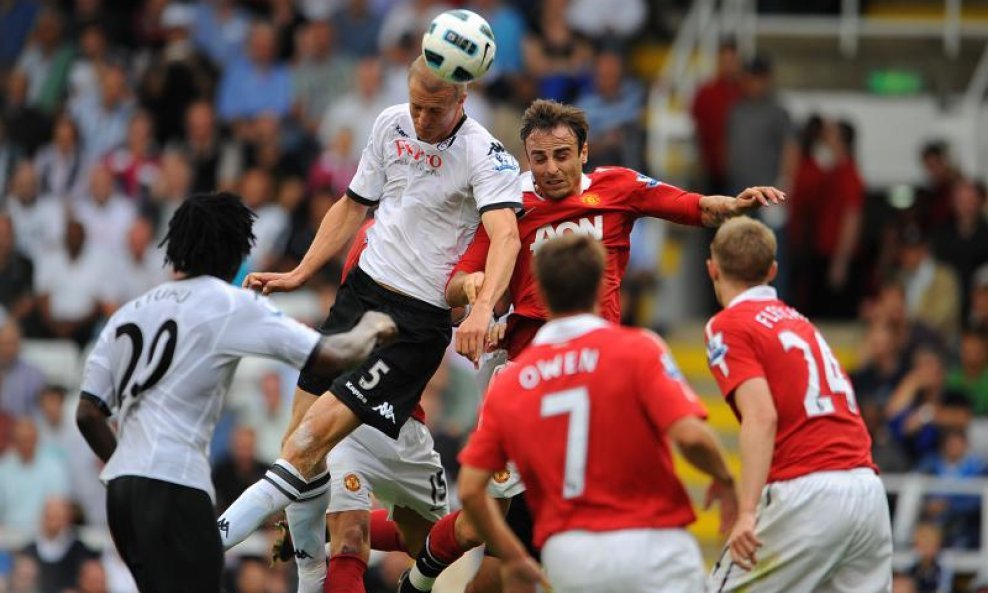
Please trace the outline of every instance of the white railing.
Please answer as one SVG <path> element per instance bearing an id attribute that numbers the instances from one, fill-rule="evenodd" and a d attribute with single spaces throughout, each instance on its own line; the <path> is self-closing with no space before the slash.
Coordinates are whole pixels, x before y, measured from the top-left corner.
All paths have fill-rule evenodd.
<path id="1" fill-rule="evenodd" d="M 943 562 L 956 572 L 974 573 L 988 565 L 988 478 L 959 479 L 955 478 L 938 478 L 917 474 L 889 474 L 881 477 L 888 493 L 896 496 L 895 509 L 892 518 L 892 526 L 894 549 L 893 565 L 896 570 L 906 569 L 913 560 L 911 552 L 912 532 L 919 518 L 922 505 L 926 495 L 972 495 L 981 497 L 981 550 L 945 550 L 942 556 Z"/>

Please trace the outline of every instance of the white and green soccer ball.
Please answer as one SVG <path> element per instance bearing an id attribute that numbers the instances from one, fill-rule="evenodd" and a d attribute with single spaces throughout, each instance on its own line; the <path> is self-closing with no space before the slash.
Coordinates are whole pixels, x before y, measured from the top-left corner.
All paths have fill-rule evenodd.
<path id="1" fill-rule="evenodd" d="M 469 10 L 458 9 L 444 12 L 433 20 L 423 37 L 422 44 L 422 54 L 429 68 L 438 76 L 447 81 L 457 83 L 466 83 L 479 79 L 489 70 L 495 57 L 496 45 L 492 30 L 484 18 Z"/>

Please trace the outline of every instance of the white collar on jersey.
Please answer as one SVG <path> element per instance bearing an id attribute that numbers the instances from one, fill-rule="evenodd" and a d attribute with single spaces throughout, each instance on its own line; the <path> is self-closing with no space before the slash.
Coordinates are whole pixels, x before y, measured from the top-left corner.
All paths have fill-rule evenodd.
<path id="1" fill-rule="evenodd" d="M 597 329 L 607 326 L 608 322 L 597 316 L 589 313 L 565 317 L 549 321 L 539 329 L 532 341 L 534 345 L 552 344 L 571 340 Z"/>
<path id="2" fill-rule="evenodd" d="M 535 194 L 539 199 L 543 199 L 538 193 L 535 188 L 534 177 L 530 171 L 523 173 L 522 186 L 523 192 L 529 192 Z M 593 180 L 585 174 L 581 174 L 581 193 L 586 191 L 590 186 Z"/>
<path id="3" fill-rule="evenodd" d="M 775 300 L 778 298 L 776 289 L 767 285 L 759 285 L 751 288 L 738 295 L 728 304 L 728 308 L 745 301 L 758 301 Z"/>

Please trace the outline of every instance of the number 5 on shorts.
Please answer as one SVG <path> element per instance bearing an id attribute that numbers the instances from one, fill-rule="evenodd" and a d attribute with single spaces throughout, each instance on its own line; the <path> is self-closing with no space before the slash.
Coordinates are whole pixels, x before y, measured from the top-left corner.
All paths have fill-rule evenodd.
<path id="1" fill-rule="evenodd" d="M 377 386 L 384 375 L 388 373 L 391 370 L 383 360 L 377 360 L 368 371 L 369 377 L 361 377 L 358 381 L 359 386 L 366 390 L 370 390 Z"/>
<path id="2" fill-rule="evenodd" d="M 576 498 L 584 492 L 588 442 L 589 420 L 589 394 L 586 387 L 580 387 L 545 395 L 541 403 L 541 417 L 551 417 L 563 414 L 569 414 L 569 420 L 567 434 L 563 490 L 563 499 Z"/>

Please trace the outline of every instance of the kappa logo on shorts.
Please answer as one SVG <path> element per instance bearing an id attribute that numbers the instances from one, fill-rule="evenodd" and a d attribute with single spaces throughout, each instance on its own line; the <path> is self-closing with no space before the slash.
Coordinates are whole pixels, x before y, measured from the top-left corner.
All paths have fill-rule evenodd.
<path id="1" fill-rule="evenodd" d="M 510 470 L 506 469 L 495 472 L 493 475 L 494 482 L 498 484 L 502 484 L 506 483 L 509 479 L 511 475 Z"/>
<path id="2" fill-rule="evenodd" d="M 344 485 L 347 490 L 351 492 L 356 492 L 360 490 L 361 484 L 359 477 L 355 474 L 351 473 L 345 476 L 344 481 Z"/>
<path id="3" fill-rule="evenodd" d="M 373 407 L 372 410 L 376 411 L 383 417 L 390 420 L 394 425 L 396 422 L 393 406 L 387 402 L 383 402 L 378 405 Z"/>

